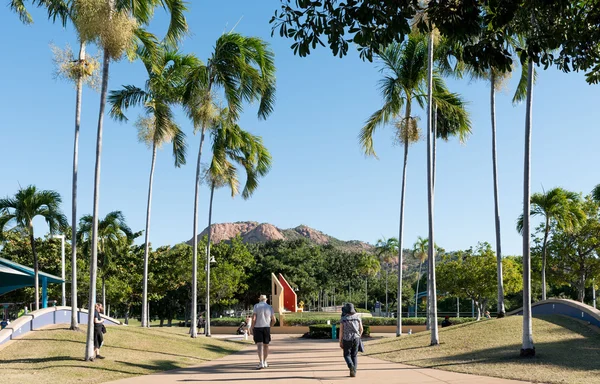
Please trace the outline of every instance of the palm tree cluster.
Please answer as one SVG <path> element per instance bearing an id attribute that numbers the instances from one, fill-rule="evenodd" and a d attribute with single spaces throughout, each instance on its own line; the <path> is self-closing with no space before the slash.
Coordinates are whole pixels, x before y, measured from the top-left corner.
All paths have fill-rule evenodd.
<path id="1" fill-rule="evenodd" d="M 152 150 L 146 216 L 142 314 L 142 326 L 148 326 L 148 258 L 149 252 L 152 191 L 157 153 L 162 145 L 172 144 L 175 167 L 186 164 L 186 136 L 175 120 L 173 108 L 178 105 L 185 109 L 194 126 L 194 133 L 200 133 L 194 200 L 193 237 L 194 241 L 191 337 L 196 337 L 197 310 L 198 200 L 201 178 L 201 157 L 206 132 L 211 134 L 213 156 L 206 176 L 211 193 L 211 213 L 213 189 L 228 186 L 235 197 L 239 191 L 238 171 L 243 170 L 247 176 L 241 197 L 248 199 L 258 186 L 258 180 L 267 174 L 271 165 L 271 156 L 260 138 L 242 129 L 238 124 L 245 103 L 258 102 L 258 118 L 266 119 L 273 110 L 275 99 L 275 75 L 274 54 L 267 43 L 257 37 L 247 37 L 232 31 L 218 37 L 213 53 L 205 63 L 193 55 L 179 52 L 178 44 L 189 31 L 185 17 L 186 3 L 182 0 L 50 0 L 38 1 L 32 0 L 31 5 L 47 9 L 49 20 L 73 23 L 80 42 L 79 56 L 75 59 L 70 52 L 59 62 L 61 75 L 76 83 L 75 130 L 74 138 L 71 230 L 72 238 L 72 310 L 71 329 L 77 329 L 76 272 L 76 244 L 81 243 L 90 256 L 90 284 L 88 308 L 95 308 L 97 268 L 100 256 L 103 286 L 110 262 L 121 245 L 130 243 L 134 236 L 119 211 L 109 213 L 103 221 L 99 219 L 100 174 L 105 110 L 108 102 L 111 117 L 119 121 L 128 121 L 125 112 L 132 107 L 141 107 L 145 112 L 136 122 L 139 140 Z M 102 52 L 99 114 L 97 124 L 93 207 L 92 215 L 84 216 L 77 228 L 77 183 L 83 85 L 90 80 L 99 65 L 86 55 L 86 44 L 95 44 Z M 36 192 L 34 186 L 20 191 L 15 198 L 2 200 L 2 226 L 12 221 L 27 230 L 33 240 L 32 218 L 37 215 L 44 216 L 52 232 L 67 222 L 57 209 L 61 197 L 50 191 Z M 145 87 L 127 85 L 109 93 L 110 65 L 125 56 L 142 61 L 147 73 Z M 147 30 L 156 7 L 163 7 L 170 15 L 168 28 L 162 40 Z M 24 1 L 11 0 L 9 6 L 25 24 L 33 22 Z M 89 316 L 85 359 L 93 360 L 93 319 Z M 27 205 L 20 204 L 20 194 L 30 194 L 38 200 L 26 199 Z M 35 260 L 35 244 L 31 241 Z M 211 264 L 207 259 L 207 275 Z"/>
<path id="2" fill-rule="evenodd" d="M 404 243 L 403 235 L 407 161 L 409 145 L 420 139 L 421 132 L 418 126 L 418 120 L 413 114 L 415 104 L 424 109 L 427 116 L 426 138 L 427 142 L 427 180 L 429 232 L 426 243 L 423 239 L 415 245 L 415 252 L 429 259 L 427 283 L 428 323 L 431 327 L 431 345 L 439 344 L 437 325 L 437 306 L 435 272 L 435 247 L 428 247 L 427 244 L 434 244 L 434 212 L 436 149 L 437 139 L 447 140 L 456 136 L 463 143 L 471 132 L 471 125 L 465 102 L 459 95 L 450 91 L 445 84 L 443 76 L 463 77 L 467 75 L 474 79 L 484 79 L 490 82 L 490 108 L 492 135 L 492 166 L 495 214 L 498 297 L 498 317 L 503 317 L 505 312 L 504 302 L 497 165 L 495 95 L 503 80 L 511 74 L 506 69 L 492 68 L 485 69 L 467 65 L 462 59 L 464 52 L 455 43 L 439 36 L 435 27 L 424 14 L 416 16 L 414 23 L 425 29 L 425 33 L 412 31 L 402 43 L 394 42 L 381 48 L 378 56 L 383 76 L 379 84 L 384 106 L 369 117 L 359 134 L 359 142 L 366 155 L 376 156 L 372 137 L 377 127 L 392 123 L 398 141 L 404 146 L 400 200 L 400 211 L 398 245 L 398 303 L 401 299 L 402 271 Z M 526 58 L 522 62 L 522 74 L 513 100 L 514 104 L 527 99 L 524 199 L 524 212 L 529 212 L 529 157 L 531 122 L 531 96 L 535 75 L 534 68 Z M 524 262 L 524 322 L 523 355 L 535 354 L 531 334 L 530 289 L 529 216 L 527 215 L 520 226 L 523 230 Z M 521 37 L 508 39 L 508 45 L 514 55 L 525 45 Z M 397 337 L 402 334 L 402 311 L 398 304 Z"/>

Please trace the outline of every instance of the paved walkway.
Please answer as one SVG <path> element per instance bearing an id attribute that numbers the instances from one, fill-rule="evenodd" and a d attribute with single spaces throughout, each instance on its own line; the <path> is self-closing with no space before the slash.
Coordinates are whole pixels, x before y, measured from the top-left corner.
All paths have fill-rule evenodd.
<path id="1" fill-rule="evenodd" d="M 516 384 L 522 382 L 455 373 L 431 369 L 425 369 L 359 356 L 359 370 L 356 378 L 348 377 L 349 372 L 345 364 L 337 343 L 326 340 L 304 340 L 277 334 L 271 344 L 271 352 L 269 358 L 269 368 L 256 371 L 257 359 L 255 347 L 249 347 L 237 353 L 194 367 L 175 370 L 147 376 L 143 376 L 120 380 L 112 383 L 127 384 L 211 383 L 245 383 L 249 384 L 276 381 L 286 384 L 336 383 L 346 381 L 363 384 L 363 383 L 390 384 L 394 383 L 405 384 L 421 383 L 426 384 L 444 383 L 449 384 Z"/>

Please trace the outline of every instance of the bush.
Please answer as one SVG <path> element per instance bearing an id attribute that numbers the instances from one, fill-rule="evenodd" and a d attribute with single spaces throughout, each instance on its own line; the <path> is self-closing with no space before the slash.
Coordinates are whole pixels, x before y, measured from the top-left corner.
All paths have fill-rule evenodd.
<path id="1" fill-rule="evenodd" d="M 370 315 L 371 311 L 368 310 L 363 308 L 355 308 L 356 312 L 359 313 L 369 313 Z"/>
<path id="2" fill-rule="evenodd" d="M 367 325 L 376 326 L 387 326 L 396 325 L 396 318 L 372 317 L 364 317 L 363 320 L 363 324 Z M 426 317 L 411 317 L 409 318 L 402 318 L 402 324 L 407 326 L 416 325 L 426 325 Z M 459 318 L 450 318 L 451 323 L 456 325 L 474 321 L 477 319 L 475 318 L 468 318 L 463 317 Z M 440 317 L 438 319 L 438 324 L 442 324 L 440 323 L 445 319 Z"/>
<path id="3" fill-rule="evenodd" d="M 237 318 L 238 317 L 228 317 L 224 318 L 211 318 L 211 326 L 240 326 L 241 322 L 245 322 L 245 318 L 241 317 Z"/>
<path id="4" fill-rule="evenodd" d="M 332 325 L 324 324 L 309 325 L 309 332 L 308 337 L 315 339 L 332 339 Z M 363 332 L 362 337 L 370 337 L 370 326 L 364 324 L 363 328 Z M 339 325 L 336 325 L 336 333 L 339 339 Z"/>

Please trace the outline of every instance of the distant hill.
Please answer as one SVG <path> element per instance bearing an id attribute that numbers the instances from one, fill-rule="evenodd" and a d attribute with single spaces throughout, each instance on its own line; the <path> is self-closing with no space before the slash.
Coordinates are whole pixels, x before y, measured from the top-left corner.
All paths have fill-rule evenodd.
<path id="1" fill-rule="evenodd" d="M 229 240 L 239 235 L 245 243 L 258 243 L 276 240 L 288 240 L 305 239 L 314 244 L 322 245 L 329 244 L 348 251 L 364 251 L 369 252 L 373 251 L 374 247 L 367 243 L 358 240 L 348 241 L 339 240 L 322 232 L 304 225 L 288 229 L 281 229 L 271 224 L 248 221 L 249 222 L 220 223 L 211 225 L 211 239 L 214 244 L 224 240 Z M 208 234 L 208 227 L 197 236 L 199 240 Z M 193 242 L 189 239 L 188 244 Z"/>

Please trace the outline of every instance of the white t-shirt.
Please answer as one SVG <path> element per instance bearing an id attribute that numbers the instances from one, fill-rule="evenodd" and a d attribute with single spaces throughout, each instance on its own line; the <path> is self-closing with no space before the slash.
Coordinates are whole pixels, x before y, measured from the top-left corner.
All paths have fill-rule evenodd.
<path id="1" fill-rule="evenodd" d="M 260 302 L 254 306 L 253 313 L 256 317 L 254 325 L 255 328 L 261 328 L 270 327 L 271 319 L 274 314 L 273 307 L 265 302 Z"/>

